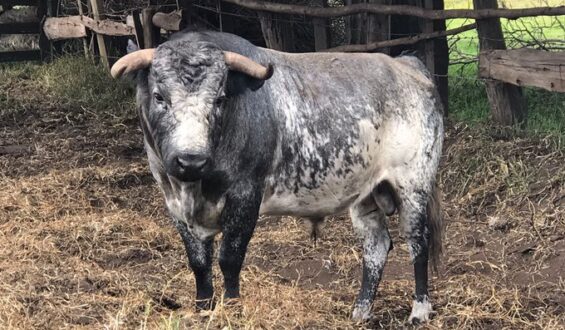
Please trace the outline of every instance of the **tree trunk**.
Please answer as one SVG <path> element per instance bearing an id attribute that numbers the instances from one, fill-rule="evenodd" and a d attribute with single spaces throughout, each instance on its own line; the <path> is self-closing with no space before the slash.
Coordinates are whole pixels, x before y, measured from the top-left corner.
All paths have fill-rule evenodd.
<path id="1" fill-rule="evenodd" d="M 504 125 L 525 124 L 527 117 L 527 109 L 521 88 L 510 84 L 498 81 L 489 81 L 485 81 L 487 94 L 491 107 L 491 111 L 493 120 L 498 123 Z M 477 20 L 477 28 L 479 36 L 480 46 L 480 50 L 501 49 L 506 49 L 504 38 L 499 18 L 490 18 Z M 497 0 L 473 0 L 475 9 L 493 9 L 497 8 Z"/>

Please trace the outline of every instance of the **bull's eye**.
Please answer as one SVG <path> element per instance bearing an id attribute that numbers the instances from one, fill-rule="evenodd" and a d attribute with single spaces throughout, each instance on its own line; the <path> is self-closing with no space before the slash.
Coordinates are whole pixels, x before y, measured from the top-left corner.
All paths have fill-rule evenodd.
<path id="1" fill-rule="evenodd" d="M 156 101 L 156 102 L 160 103 L 164 101 L 164 99 L 162 95 L 156 92 L 152 94 L 154 95 L 153 96 Z"/>

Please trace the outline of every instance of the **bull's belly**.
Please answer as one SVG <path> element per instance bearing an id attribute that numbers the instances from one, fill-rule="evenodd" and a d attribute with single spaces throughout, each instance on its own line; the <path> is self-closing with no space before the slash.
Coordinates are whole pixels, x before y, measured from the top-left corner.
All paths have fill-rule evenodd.
<path id="1" fill-rule="evenodd" d="M 311 188 L 301 187 L 297 190 L 293 189 L 286 189 L 275 186 L 271 192 L 268 186 L 261 205 L 260 212 L 263 215 L 283 215 L 307 217 L 319 217 L 332 215 L 341 213 L 346 210 L 360 198 L 366 196 L 371 190 L 375 180 L 379 175 L 373 171 L 367 169 L 358 171 L 354 171 L 344 178 L 330 177 L 330 179 L 322 182 L 315 188 Z"/>

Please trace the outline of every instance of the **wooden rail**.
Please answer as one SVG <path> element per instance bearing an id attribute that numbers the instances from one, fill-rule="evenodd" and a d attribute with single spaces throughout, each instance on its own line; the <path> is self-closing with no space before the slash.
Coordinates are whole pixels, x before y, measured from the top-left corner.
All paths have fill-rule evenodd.
<path id="1" fill-rule="evenodd" d="M 39 1 L 45 1 L 43 0 L 0 0 L 0 5 L 9 7 L 18 5 L 27 6 L 35 6 L 37 5 Z"/>
<path id="2" fill-rule="evenodd" d="M 481 9 L 477 10 L 469 9 L 460 9 L 440 10 L 424 9 L 416 6 L 400 5 L 391 5 L 364 3 L 355 4 L 341 7 L 327 7 L 327 8 L 275 3 L 256 0 L 222 0 L 222 1 L 238 5 L 248 9 L 260 11 L 265 11 L 273 13 L 299 15 L 315 17 L 323 17 L 328 18 L 345 16 L 363 13 L 390 15 L 404 15 L 417 17 L 434 20 L 440 20 L 458 18 L 482 19 L 487 18 L 505 18 L 514 19 L 523 17 L 542 16 L 554 16 L 565 15 L 565 6 L 553 7 L 542 7 L 518 9 Z"/>
<path id="3" fill-rule="evenodd" d="M 19 51 L 4 51 L 0 52 L 0 62 L 6 62 L 27 61 L 32 61 L 41 60 L 41 50 L 21 50 Z"/>
<path id="4" fill-rule="evenodd" d="M 11 23 L 0 23 L 0 32 L 3 34 L 38 34 L 41 30 L 39 22 L 13 22 Z"/>
<path id="5" fill-rule="evenodd" d="M 540 50 L 526 49 L 517 49 L 513 50 L 495 50 L 480 52 L 479 71 L 480 77 L 499 80 L 519 86 L 532 86 L 542 88 L 550 91 L 565 93 L 565 52 L 549 52 Z"/>

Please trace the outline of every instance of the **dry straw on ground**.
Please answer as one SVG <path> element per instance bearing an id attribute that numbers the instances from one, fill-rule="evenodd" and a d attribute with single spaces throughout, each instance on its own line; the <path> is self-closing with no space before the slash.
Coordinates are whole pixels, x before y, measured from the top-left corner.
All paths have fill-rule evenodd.
<path id="1" fill-rule="evenodd" d="M 350 322 L 351 306 L 359 286 L 361 254 L 346 216 L 330 218 L 317 245 L 312 244 L 301 220 L 290 218 L 263 218 L 253 239 L 242 275 L 243 298 L 235 305 L 220 305 L 214 312 L 200 314 L 193 311 L 194 281 L 186 263 L 181 241 L 165 215 L 164 204 L 147 167 L 135 114 L 108 109 L 96 111 L 57 99 L 23 72 L 2 85 L 1 101 L 10 106 L 0 111 L 0 146 L 19 145 L 18 151 L 0 155 L 0 328 L 166 329 L 229 328 L 316 329 L 385 328 L 404 328 L 410 309 L 413 281 L 406 246 L 398 235 L 396 218 L 390 219 L 394 244 L 374 308 L 375 319 L 364 325 Z M 563 278 L 565 259 L 565 174 L 563 149 L 550 138 L 514 137 L 487 127 L 472 127 L 449 123 L 440 180 L 443 193 L 444 216 L 447 222 L 445 256 L 439 275 L 432 277 L 432 294 L 436 312 L 431 322 L 422 328 L 560 329 L 565 325 L 565 282 Z M 221 291 L 221 277 L 215 265 L 217 290 Z"/>

